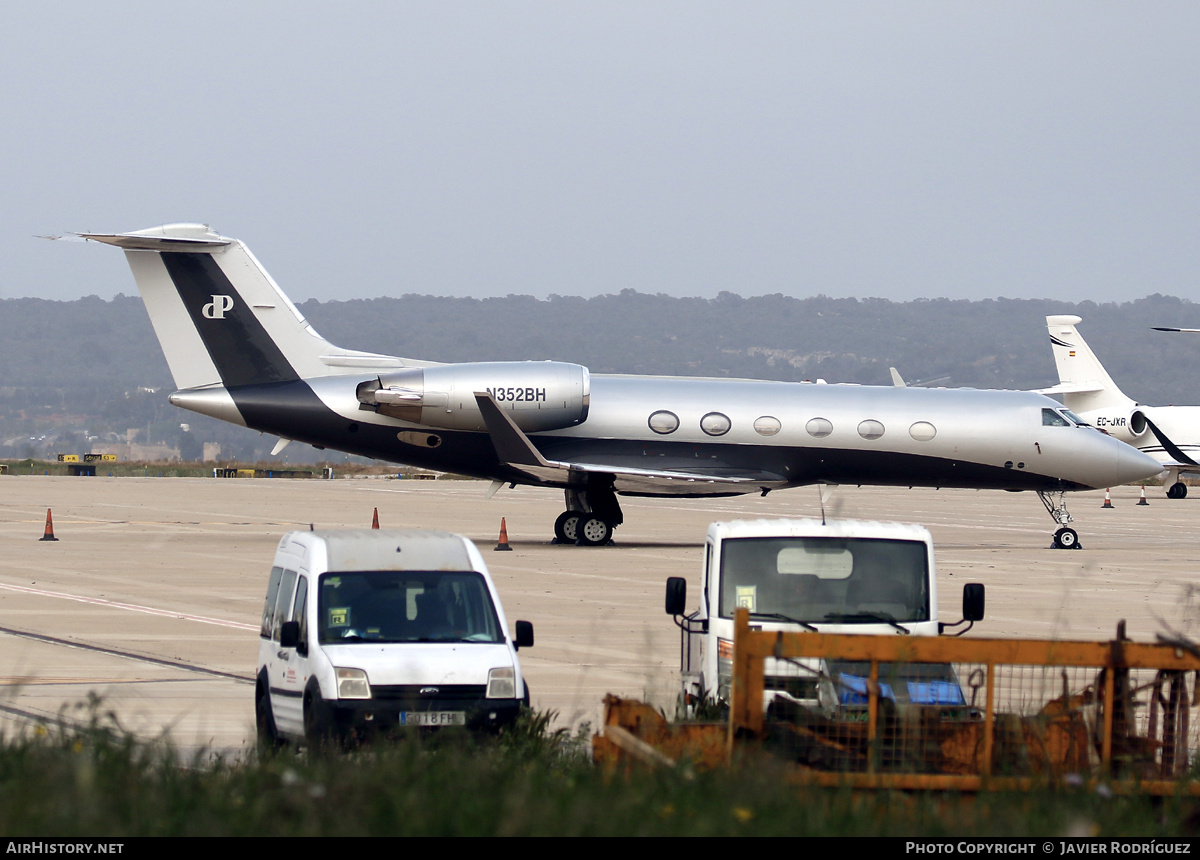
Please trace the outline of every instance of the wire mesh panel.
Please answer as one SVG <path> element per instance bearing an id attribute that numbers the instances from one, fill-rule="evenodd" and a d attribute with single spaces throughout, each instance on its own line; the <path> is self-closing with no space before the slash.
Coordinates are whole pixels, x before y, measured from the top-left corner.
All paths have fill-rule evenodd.
<path id="1" fill-rule="evenodd" d="M 941 778 L 948 787 L 954 779 L 1087 780 L 1100 776 L 1143 784 L 1175 780 L 1186 775 L 1200 742 L 1190 720 L 1200 659 L 1186 648 L 1127 642 L 1071 642 L 828 635 L 751 631 L 748 624 L 738 625 L 735 646 L 731 734 L 761 737 L 769 748 L 809 770 L 834 774 L 863 774 L 901 785 L 888 777 Z M 788 677 L 786 684 L 770 673 Z"/>

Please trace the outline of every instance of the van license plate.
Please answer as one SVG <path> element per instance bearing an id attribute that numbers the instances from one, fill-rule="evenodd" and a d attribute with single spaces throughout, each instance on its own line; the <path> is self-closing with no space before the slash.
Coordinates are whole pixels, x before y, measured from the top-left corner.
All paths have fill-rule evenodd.
<path id="1" fill-rule="evenodd" d="M 417 712 L 407 711 L 399 713 L 400 725 L 409 726 L 466 726 L 466 716 L 464 711 L 435 711 Z"/>

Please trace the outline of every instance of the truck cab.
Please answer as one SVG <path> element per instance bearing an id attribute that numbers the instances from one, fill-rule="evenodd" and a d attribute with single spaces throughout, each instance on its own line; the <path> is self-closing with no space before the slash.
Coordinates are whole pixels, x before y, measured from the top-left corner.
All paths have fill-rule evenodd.
<path id="1" fill-rule="evenodd" d="M 982 619 L 984 606 L 983 585 L 969 583 L 964 590 L 964 621 L 948 626 L 938 622 L 937 579 L 932 537 L 927 529 L 917 525 L 846 520 L 790 519 L 716 522 L 709 526 L 705 546 L 700 607 L 686 616 L 686 580 L 673 576 L 668 582 L 666 608 L 681 629 L 681 668 L 684 698 L 690 708 L 703 701 L 729 703 L 733 650 L 733 613 L 739 607 L 748 610 L 752 627 L 769 631 L 936 636 L 947 627 Z M 778 698 L 845 718 L 864 702 L 867 666 L 768 659 L 764 709 Z M 879 678 L 895 704 L 960 706 L 965 701 L 953 666 L 894 666 Z"/>

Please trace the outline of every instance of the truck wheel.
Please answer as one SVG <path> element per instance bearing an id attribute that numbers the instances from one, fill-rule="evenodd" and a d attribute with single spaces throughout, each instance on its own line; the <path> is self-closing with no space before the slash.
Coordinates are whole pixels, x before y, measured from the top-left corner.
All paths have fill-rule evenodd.
<path id="1" fill-rule="evenodd" d="M 283 741 L 278 732 L 275 723 L 269 697 L 269 690 L 261 682 L 257 685 L 256 696 L 256 732 L 259 754 L 271 754 L 277 752 L 283 745 Z"/>

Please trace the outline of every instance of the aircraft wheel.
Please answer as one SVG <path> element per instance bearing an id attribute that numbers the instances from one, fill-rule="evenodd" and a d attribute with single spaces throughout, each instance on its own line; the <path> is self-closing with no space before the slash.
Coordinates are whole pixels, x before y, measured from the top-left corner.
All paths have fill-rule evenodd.
<path id="1" fill-rule="evenodd" d="M 1186 497 L 1188 492 L 1188 488 L 1187 485 L 1181 482 L 1176 482 L 1168 488 L 1167 493 L 1168 498 L 1173 499 L 1182 499 Z"/>
<path id="2" fill-rule="evenodd" d="M 1062 527 L 1054 535 L 1055 544 L 1057 548 L 1068 549 L 1075 549 L 1080 548 L 1078 534 L 1074 529 L 1067 527 Z"/>
<path id="3" fill-rule="evenodd" d="M 560 514 L 556 520 L 554 526 L 555 540 L 561 544 L 575 544 L 578 537 L 578 529 L 581 518 L 581 514 L 577 511 L 568 510 Z"/>
<path id="4" fill-rule="evenodd" d="M 593 516 L 589 516 L 579 521 L 577 545 L 584 546 L 600 546 L 606 544 L 611 539 L 612 531 L 612 526 L 605 521 Z"/>

